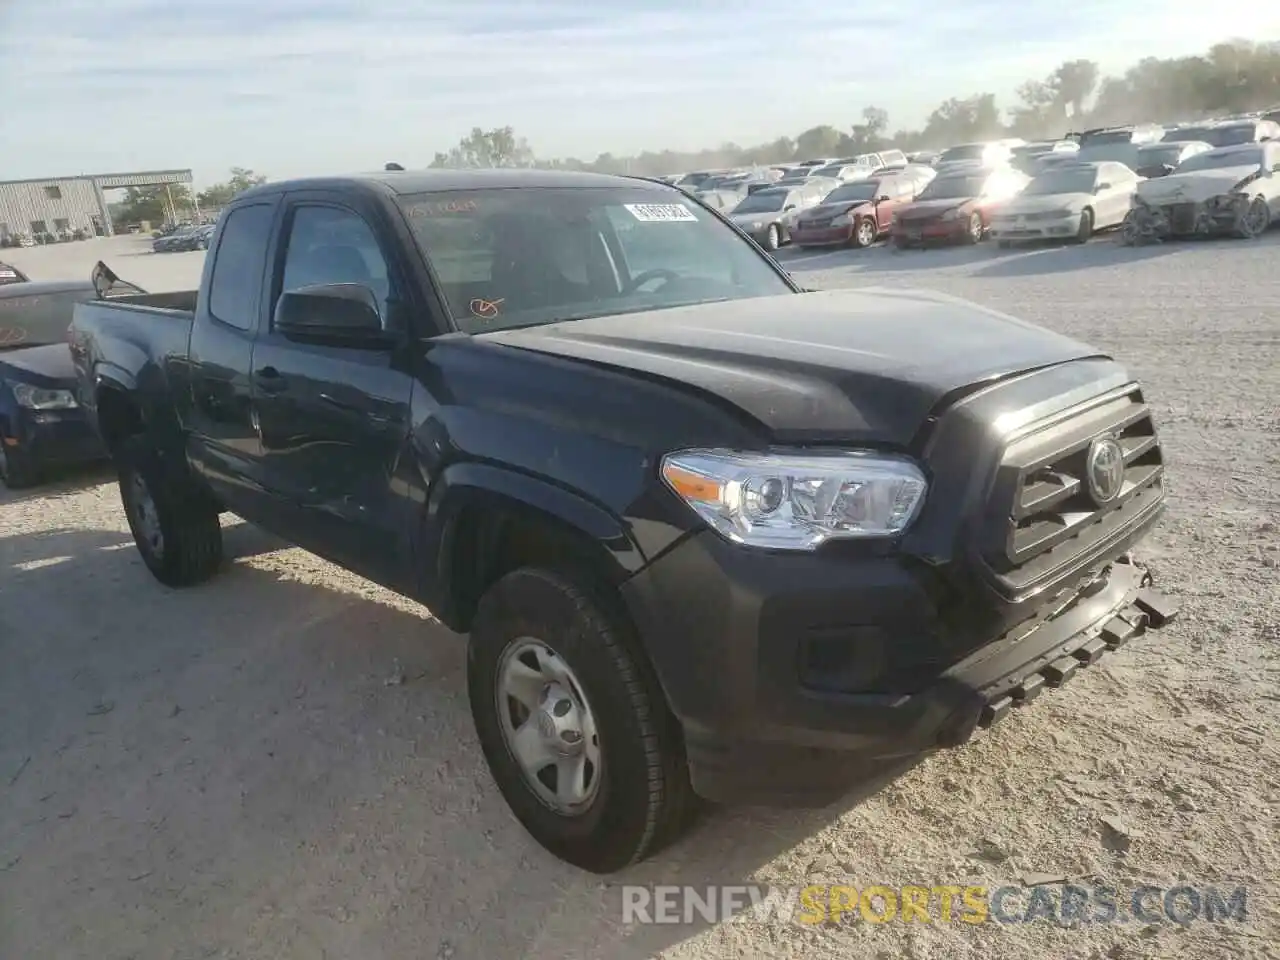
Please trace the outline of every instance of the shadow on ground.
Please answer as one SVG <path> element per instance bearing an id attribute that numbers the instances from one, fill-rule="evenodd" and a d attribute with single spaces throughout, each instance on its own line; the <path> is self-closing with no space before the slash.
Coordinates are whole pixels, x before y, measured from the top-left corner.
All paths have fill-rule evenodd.
<path id="1" fill-rule="evenodd" d="M 689 836 L 651 860 L 603 882 L 552 859 L 516 825 L 487 774 L 473 732 L 465 693 L 465 643 L 418 608 L 294 551 L 243 523 L 227 528 L 227 568 L 210 583 L 182 591 L 154 583 L 125 534 L 67 529 L 0 539 L 0 576 L 7 600 L 0 612 L 0 868 L 0 894 L 14 956 L 133 955 L 269 955 L 287 943 L 295 956 L 432 957 L 646 957 L 695 935 L 700 925 L 624 927 L 620 884 L 737 884 L 841 814 L 902 770 L 871 779 L 842 803 L 820 811 L 710 810 Z"/>
<path id="2" fill-rule="evenodd" d="M 49 469 L 42 482 L 35 486 L 12 490 L 0 484 L 0 508 L 10 505 L 43 498 L 53 498 L 73 494 L 88 487 L 108 483 L 116 483 L 115 471 L 109 463 L 101 462 L 92 464 Z"/>

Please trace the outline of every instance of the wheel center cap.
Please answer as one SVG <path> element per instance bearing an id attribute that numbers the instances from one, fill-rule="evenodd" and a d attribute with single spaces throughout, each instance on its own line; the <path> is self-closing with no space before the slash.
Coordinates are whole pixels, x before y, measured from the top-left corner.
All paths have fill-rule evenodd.
<path id="1" fill-rule="evenodd" d="M 583 752 L 584 746 L 581 712 L 573 696 L 559 683 L 551 683 L 544 692 L 536 720 L 539 732 L 548 748 L 557 754 L 565 756 L 573 756 Z"/>

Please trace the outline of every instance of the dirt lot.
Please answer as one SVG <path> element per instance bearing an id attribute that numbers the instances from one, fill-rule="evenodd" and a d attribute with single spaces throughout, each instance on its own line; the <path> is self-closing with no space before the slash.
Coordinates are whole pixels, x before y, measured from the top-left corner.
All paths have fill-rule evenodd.
<path id="1" fill-rule="evenodd" d="M 174 593 L 155 584 L 132 549 L 114 486 L 95 473 L 0 501 L 0 956 L 8 958 L 509 958 L 909 957 L 948 960 L 969 957 L 1244 958 L 1280 955 L 1280 532 L 1280 232 L 1255 243 L 1229 241 L 1126 250 L 1104 241 L 1080 248 L 1003 252 L 990 247 L 911 253 L 783 254 L 809 286 L 876 284 L 927 286 L 962 295 L 1095 343 L 1119 356 L 1147 383 L 1171 461 L 1171 514 L 1141 555 L 1185 610 L 1173 627 L 1133 644 L 964 749 L 931 757 L 896 779 L 820 812 L 717 810 L 677 847 L 607 883 L 566 868 L 531 843 L 507 812 L 480 759 L 465 705 L 463 639 L 443 631 L 424 610 L 240 524 L 228 529 L 229 570 L 203 588 Z M 1248 923 L 1050 925 L 853 923 L 817 928 L 772 921 L 632 927 L 621 924 L 621 883 L 1017 884 L 1027 871 L 1115 885 L 1250 884 Z M 104 251 L 121 275 L 158 291 L 195 283 L 202 254 L 150 255 L 138 241 L 117 240 L 3 253 L 36 277 L 82 276 Z M 1127 842 L 1102 825 L 1104 816 L 1122 820 Z"/>

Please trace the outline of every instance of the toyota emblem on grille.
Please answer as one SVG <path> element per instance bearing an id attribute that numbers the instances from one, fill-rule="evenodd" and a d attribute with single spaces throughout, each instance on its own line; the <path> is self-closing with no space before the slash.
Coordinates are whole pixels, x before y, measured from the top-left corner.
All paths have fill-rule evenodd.
<path id="1" fill-rule="evenodd" d="M 1124 481 L 1124 456 L 1122 448 L 1116 439 L 1110 436 L 1102 436 L 1094 439 L 1088 448 L 1086 470 L 1086 482 L 1090 497 L 1098 506 L 1102 506 L 1116 499 L 1120 492 Z"/>

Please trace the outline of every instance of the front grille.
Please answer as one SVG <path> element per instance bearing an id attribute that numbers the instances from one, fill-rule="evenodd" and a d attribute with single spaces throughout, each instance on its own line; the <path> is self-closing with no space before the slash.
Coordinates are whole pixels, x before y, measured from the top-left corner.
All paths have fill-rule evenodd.
<path id="1" fill-rule="evenodd" d="M 1125 535 L 1126 530 L 1157 505 L 1163 495 L 1163 457 L 1153 419 L 1138 389 L 1104 399 L 1063 419 L 1058 418 L 1014 440 L 1007 447 L 997 474 L 984 549 L 985 559 L 1008 590 L 1023 591 L 1073 565 L 1084 567 L 1098 559 L 1093 553 Z M 1114 499 L 1099 506 L 1090 492 L 1086 468 L 1091 444 L 1099 437 L 1114 437 L 1123 452 L 1123 481 Z"/>

